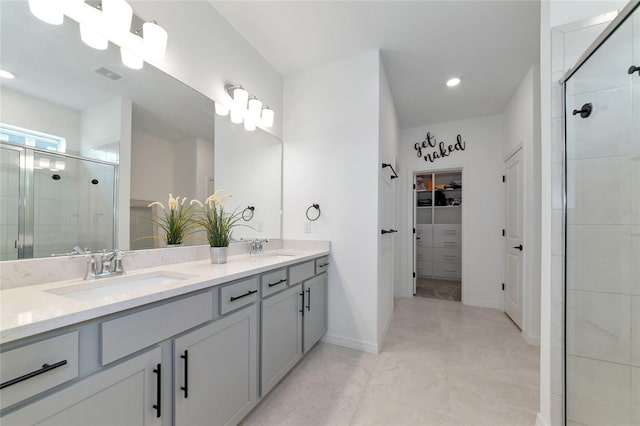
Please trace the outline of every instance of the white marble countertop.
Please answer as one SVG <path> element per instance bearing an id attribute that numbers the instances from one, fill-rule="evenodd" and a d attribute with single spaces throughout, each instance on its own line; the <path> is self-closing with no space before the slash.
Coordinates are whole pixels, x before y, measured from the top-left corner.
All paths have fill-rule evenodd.
<path id="1" fill-rule="evenodd" d="M 160 266 L 128 272 L 125 276 L 133 278 L 138 275 L 161 271 L 191 276 L 177 282 L 130 290 L 114 295 L 98 297 L 83 301 L 51 293 L 51 290 L 80 284 L 93 283 L 98 286 L 118 277 L 87 281 L 80 279 L 48 283 L 4 290 L 0 291 L 0 345 L 38 334 L 125 310 L 192 292 L 315 258 L 329 253 L 327 248 L 309 248 L 290 250 L 276 250 L 255 256 L 243 255 L 229 256 L 227 264 L 212 265 L 209 259 Z M 288 254 L 277 257 L 277 253 Z"/>

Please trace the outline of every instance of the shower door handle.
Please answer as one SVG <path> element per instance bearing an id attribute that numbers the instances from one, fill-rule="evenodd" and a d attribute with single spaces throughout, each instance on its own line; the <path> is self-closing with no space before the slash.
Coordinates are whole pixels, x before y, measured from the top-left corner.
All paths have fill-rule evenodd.
<path id="1" fill-rule="evenodd" d="M 512 248 L 517 249 L 519 249 L 517 250 L 523 251 L 523 246 L 521 243 L 519 246 L 515 246 Z"/>
<path id="2" fill-rule="evenodd" d="M 639 72 L 638 73 L 640 77 L 640 66 L 634 66 L 632 65 L 628 70 L 628 74 L 631 75 L 635 72 Z"/>

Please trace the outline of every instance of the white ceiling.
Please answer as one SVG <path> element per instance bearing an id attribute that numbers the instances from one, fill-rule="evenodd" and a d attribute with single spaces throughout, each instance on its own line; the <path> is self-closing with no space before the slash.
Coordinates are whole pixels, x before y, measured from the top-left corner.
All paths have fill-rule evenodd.
<path id="1" fill-rule="evenodd" d="M 380 49 L 396 105 L 401 127 L 405 128 L 434 123 L 500 113 L 531 66 L 539 62 L 539 0 L 473 1 L 450 0 L 445 1 L 210 1 L 239 33 L 247 39 L 268 62 L 282 75 L 309 69 L 375 49 Z M 445 81 L 452 76 L 460 76 L 464 81 L 454 89 L 445 87 Z"/>

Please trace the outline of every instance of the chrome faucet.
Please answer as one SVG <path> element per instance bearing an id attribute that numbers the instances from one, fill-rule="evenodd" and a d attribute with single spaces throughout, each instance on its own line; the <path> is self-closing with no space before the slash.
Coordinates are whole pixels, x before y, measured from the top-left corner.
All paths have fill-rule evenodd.
<path id="1" fill-rule="evenodd" d="M 127 252 L 115 250 L 111 252 L 104 251 L 100 253 L 84 255 L 87 259 L 87 268 L 84 280 L 93 280 L 118 275 L 122 275 L 126 273 L 124 269 L 122 261 Z"/>
<path id="2" fill-rule="evenodd" d="M 249 253 L 250 255 L 254 255 L 263 253 L 263 243 L 267 243 L 270 242 L 266 239 L 262 240 L 258 239 L 256 239 L 251 242 L 250 243 L 250 248 Z"/>

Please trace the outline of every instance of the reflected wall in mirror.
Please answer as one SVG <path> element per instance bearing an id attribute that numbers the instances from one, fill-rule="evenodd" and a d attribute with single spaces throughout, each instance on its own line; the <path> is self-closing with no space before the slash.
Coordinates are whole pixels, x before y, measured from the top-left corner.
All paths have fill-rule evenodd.
<path id="1" fill-rule="evenodd" d="M 167 202 L 169 193 L 202 200 L 217 187 L 232 193 L 238 206 L 255 205 L 255 218 L 248 223 L 256 229 L 239 228 L 233 237 L 280 238 L 282 148 L 280 141 L 259 131 L 248 133 L 240 126 L 226 128 L 220 119 L 220 148 L 216 147 L 218 169 L 214 169 L 214 101 L 145 62 L 143 70 L 132 70 L 121 64 L 119 48 L 111 44 L 105 51 L 94 50 L 81 42 L 77 24 L 67 18 L 61 26 L 48 25 L 31 15 L 27 1 L 0 1 L 0 67 L 17 75 L 13 80 L 0 80 L 0 123 L 5 125 L 0 133 L 0 175 L 2 179 L 0 199 L 0 260 L 68 253 L 75 246 L 92 250 L 160 247 L 164 245 L 150 219 L 151 212 L 147 205 L 152 201 Z M 32 136 L 20 140 L 9 134 L 13 128 Z M 35 168 L 33 162 L 41 157 L 50 167 Z M 30 193 L 34 198 L 22 202 L 19 196 Z M 204 240 L 192 239 L 186 244 L 204 244 Z M 56 162 L 65 162 L 65 169 L 55 169 Z M 100 185 L 90 184 L 95 174 Z"/>
<path id="2" fill-rule="evenodd" d="M 272 135 L 259 129 L 251 132 L 245 130 L 242 124 L 231 123 L 228 117 L 217 117 L 215 133 L 215 187 L 233 195 L 226 203 L 225 210 L 243 213 L 243 219 L 237 222 L 241 225 L 233 230 L 233 239 L 272 239 L 281 237 L 282 142 Z"/>

